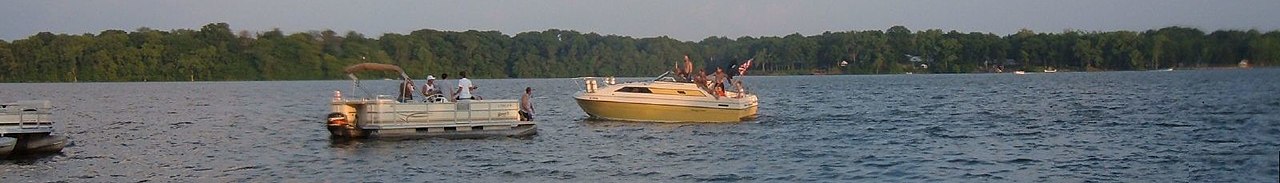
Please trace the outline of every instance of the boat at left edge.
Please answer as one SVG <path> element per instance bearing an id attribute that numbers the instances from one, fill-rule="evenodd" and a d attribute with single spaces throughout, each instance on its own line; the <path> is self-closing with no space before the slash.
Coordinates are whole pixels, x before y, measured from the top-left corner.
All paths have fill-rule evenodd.
<path id="1" fill-rule="evenodd" d="M 55 153 L 61 151 L 68 143 L 67 137 L 59 135 L 54 135 L 54 126 L 55 122 L 49 117 L 52 115 L 52 107 L 49 101 L 45 100 L 26 100 L 9 103 L 0 103 L 0 157 L 7 157 L 11 155 L 23 154 Z"/>

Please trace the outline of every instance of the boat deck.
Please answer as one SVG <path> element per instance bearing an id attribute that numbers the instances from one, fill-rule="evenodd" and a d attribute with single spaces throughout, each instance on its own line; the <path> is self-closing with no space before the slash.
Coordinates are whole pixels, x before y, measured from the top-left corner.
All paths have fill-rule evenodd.
<path id="1" fill-rule="evenodd" d="M 463 127 L 440 127 L 418 128 L 383 129 L 372 131 L 368 136 L 378 138 L 412 137 L 440 138 L 455 139 L 485 138 L 494 137 L 519 137 L 528 136 L 536 134 L 536 127 L 530 123 L 526 125 L 510 126 L 485 126 Z"/>
<path id="2" fill-rule="evenodd" d="M 15 134 L 38 133 L 50 133 L 54 130 L 53 127 L 54 122 L 50 119 L 51 111 L 51 107 L 48 101 L 21 101 L 14 103 L 6 103 L 0 104 L 0 134 Z"/>
<path id="3" fill-rule="evenodd" d="M 49 101 L 41 100 L 33 100 L 31 101 L 21 101 L 14 103 L 0 103 L 0 157 L 15 154 L 32 153 L 58 152 L 65 147 L 67 140 L 66 136 L 52 135 L 54 128 L 54 123 L 51 119 L 51 106 Z"/>
<path id="4" fill-rule="evenodd" d="M 360 125 L 361 129 L 412 129 L 435 128 L 444 128 L 475 127 L 497 128 L 522 125 L 534 125 L 534 123 L 530 121 L 522 121 L 514 123 L 507 120 L 496 120 L 492 121 L 459 121 L 451 124 L 447 122 L 425 123 L 384 123 Z"/>

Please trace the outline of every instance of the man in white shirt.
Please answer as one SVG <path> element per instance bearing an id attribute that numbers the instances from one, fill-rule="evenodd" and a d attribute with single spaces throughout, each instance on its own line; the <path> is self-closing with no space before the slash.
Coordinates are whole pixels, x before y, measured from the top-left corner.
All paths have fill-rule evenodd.
<path id="1" fill-rule="evenodd" d="M 466 71 L 461 71 L 459 74 L 461 78 L 458 82 L 458 88 L 454 93 L 457 95 L 455 99 L 460 100 L 472 100 L 477 99 L 472 95 L 472 90 L 476 89 L 477 87 L 473 85 L 471 81 L 467 77 Z"/>

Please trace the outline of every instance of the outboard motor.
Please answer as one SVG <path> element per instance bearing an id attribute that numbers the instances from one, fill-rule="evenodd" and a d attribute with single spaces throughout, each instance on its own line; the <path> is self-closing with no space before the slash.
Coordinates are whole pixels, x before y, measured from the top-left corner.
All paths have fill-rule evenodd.
<path id="1" fill-rule="evenodd" d="M 350 124 L 347 117 L 343 114 L 339 113 L 332 113 L 328 115 L 328 120 L 327 125 L 330 127 L 341 127 L 345 126 L 350 125 Z"/>

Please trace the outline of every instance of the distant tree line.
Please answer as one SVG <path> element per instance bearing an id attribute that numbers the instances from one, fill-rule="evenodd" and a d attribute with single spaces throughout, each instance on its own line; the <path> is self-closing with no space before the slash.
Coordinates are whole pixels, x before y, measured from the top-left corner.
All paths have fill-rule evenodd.
<path id="1" fill-rule="evenodd" d="M 562 30 L 530 31 L 509 36 L 496 31 L 474 31 L 456 32 L 425 29 L 405 34 L 387 33 L 375 39 L 355 32 L 338 33 L 328 30 L 286 34 L 277 29 L 264 32 L 232 31 L 227 23 L 213 23 L 196 30 L 181 29 L 164 31 L 140 28 L 132 32 L 108 30 L 95 34 L 70 35 L 42 32 L 24 39 L 9 41 L 0 40 L 0 81 L 11 82 L 245 80 L 296 80 L 343 79 L 341 69 L 347 65 L 365 62 L 387 63 L 401 66 L 412 76 L 421 78 L 428 74 L 453 73 L 464 70 L 479 78 L 573 77 L 582 76 L 652 76 L 671 69 L 687 55 L 699 66 L 729 67 L 753 58 L 752 75 L 825 74 L 940 73 L 987 72 L 1052 68 L 1077 71 L 1140 70 L 1180 67 L 1204 67 L 1233 66 L 1242 60 L 1249 60 L 1252 65 L 1268 66 L 1280 61 L 1280 32 L 1221 30 L 1208 33 L 1194 28 L 1170 27 L 1145 31 L 1086 32 L 1070 30 L 1057 33 L 1037 33 L 1026 29 L 1005 37 L 987 33 L 964 33 L 932 29 L 913 32 L 900 25 L 884 30 L 829 32 L 808 36 L 793 34 L 781 37 L 709 37 L 697 42 L 680 41 L 667 37 L 639 38 Z"/>

